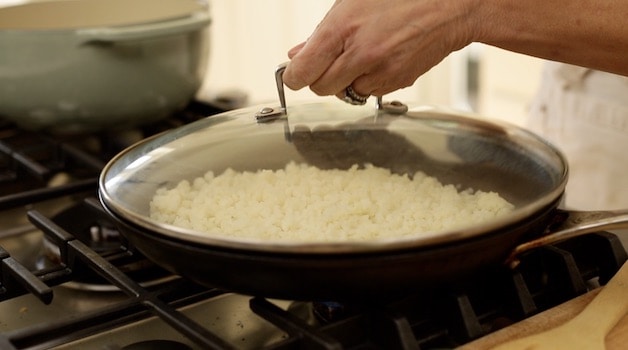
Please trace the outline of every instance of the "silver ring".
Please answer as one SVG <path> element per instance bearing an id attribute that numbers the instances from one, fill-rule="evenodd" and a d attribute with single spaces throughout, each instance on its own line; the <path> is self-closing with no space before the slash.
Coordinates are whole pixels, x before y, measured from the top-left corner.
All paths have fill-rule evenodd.
<path id="1" fill-rule="evenodd" d="M 345 90 L 345 96 L 342 100 L 346 102 L 353 105 L 364 105 L 367 101 L 367 100 L 370 96 L 371 95 L 363 96 L 362 96 L 358 94 L 353 90 L 352 86 L 348 86 Z"/>

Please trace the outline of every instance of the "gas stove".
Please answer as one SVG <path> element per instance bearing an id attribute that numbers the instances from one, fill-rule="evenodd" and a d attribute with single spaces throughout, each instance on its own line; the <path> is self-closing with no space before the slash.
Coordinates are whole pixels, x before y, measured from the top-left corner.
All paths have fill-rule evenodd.
<path id="1" fill-rule="evenodd" d="M 214 105 L 193 101 L 186 110 L 163 121 L 136 129 L 77 137 L 70 135 L 50 135 L 20 130 L 9 123 L 0 124 L 0 257 L 2 264 L 0 279 L 0 348 L 5 349 L 259 349 L 285 349 L 308 348 L 335 349 L 437 349 L 458 347 L 582 295 L 606 283 L 628 257 L 618 237 L 611 233 L 601 232 L 572 239 L 525 253 L 517 269 L 498 267 L 473 281 L 412 294 L 394 301 L 361 303 L 315 302 L 279 300 L 243 295 L 199 285 L 161 269 L 136 251 L 118 232 L 115 225 L 97 201 L 97 176 L 107 160 L 129 145 L 151 135 L 225 110 Z"/>

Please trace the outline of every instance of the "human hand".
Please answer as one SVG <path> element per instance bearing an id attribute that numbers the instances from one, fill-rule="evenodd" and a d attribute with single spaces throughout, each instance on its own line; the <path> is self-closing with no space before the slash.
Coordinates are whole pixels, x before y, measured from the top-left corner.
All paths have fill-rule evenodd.
<path id="1" fill-rule="evenodd" d="M 416 79 L 438 63 L 450 53 L 469 44 L 473 37 L 473 20 L 466 1 L 426 0 L 337 0 L 307 41 L 296 46 L 288 52 L 290 61 L 283 75 L 284 84 L 292 89 L 297 90 L 307 86 L 317 95 L 335 95 L 342 99 L 345 95 L 345 89 L 350 85 L 358 95 L 371 95 L 380 96 L 413 84 Z"/>

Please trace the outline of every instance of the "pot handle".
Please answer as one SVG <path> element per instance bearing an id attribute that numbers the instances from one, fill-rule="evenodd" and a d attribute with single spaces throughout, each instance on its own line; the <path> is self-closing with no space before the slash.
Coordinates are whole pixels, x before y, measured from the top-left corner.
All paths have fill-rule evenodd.
<path id="1" fill-rule="evenodd" d="M 173 20 L 137 25 L 113 27 L 90 28 L 77 30 L 77 35 L 83 43 L 100 42 L 124 42 L 149 39 L 191 32 L 201 29 L 207 26 L 212 22 L 209 13 L 201 12 L 197 12 L 188 17 Z"/>
<path id="2" fill-rule="evenodd" d="M 610 211 L 574 211 L 558 209 L 557 217 L 556 223 L 551 223 L 547 229 L 548 233 L 541 237 L 521 244 L 515 247 L 508 258 L 506 262 L 512 268 L 516 267 L 519 263 L 518 257 L 524 252 L 570 238 L 604 230 L 621 229 L 628 229 L 628 210 Z"/>

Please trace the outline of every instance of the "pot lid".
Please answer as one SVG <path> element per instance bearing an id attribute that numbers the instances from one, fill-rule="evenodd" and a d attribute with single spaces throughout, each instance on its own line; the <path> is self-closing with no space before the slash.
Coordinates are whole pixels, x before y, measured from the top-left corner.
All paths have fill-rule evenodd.
<path id="1" fill-rule="evenodd" d="M 38 30 L 71 29 L 91 27 L 114 26 L 123 26 L 168 20 L 188 16 L 195 12 L 208 10 L 207 2 L 202 0 L 161 0 L 157 1 L 149 0 L 0 0 L 0 30 Z"/>
<path id="2" fill-rule="evenodd" d="M 227 112 L 204 119 L 143 141 L 118 154 L 103 170 L 100 180 L 100 195 L 105 208 L 120 218 L 154 232 L 173 238 L 205 244 L 258 250 L 343 252 L 368 251 L 390 248 L 444 243 L 480 235 L 524 220 L 557 201 L 564 189 L 567 177 L 567 164 L 562 154 L 549 143 L 524 129 L 506 123 L 479 118 L 475 115 L 431 106 L 407 106 L 399 102 L 384 103 L 379 97 L 376 105 L 349 105 L 335 99 L 286 106 L 282 82 L 278 79 L 281 106 L 256 106 Z M 256 172 L 262 170 L 282 170 L 288 163 L 306 164 L 321 169 L 346 169 L 367 164 L 388 169 L 394 174 L 414 174 L 419 171 L 461 190 L 495 191 L 515 206 L 513 212 L 497 219 L 441 232 L 429 232 L 420 236 L 379 240 L 375 242 L 345 242 L 330 244 L 318 242 L 291 242 L 231 238 L 219 233 L 200 232 L 158 222 L 150 218 L 150 203 L 159 188 L 173 189 L 183 181 L 191 183 L 211 170 L 216 175 L 231 169 L 237 172 Z M 382 185 L 381 196 L 387 195 Z"/>

